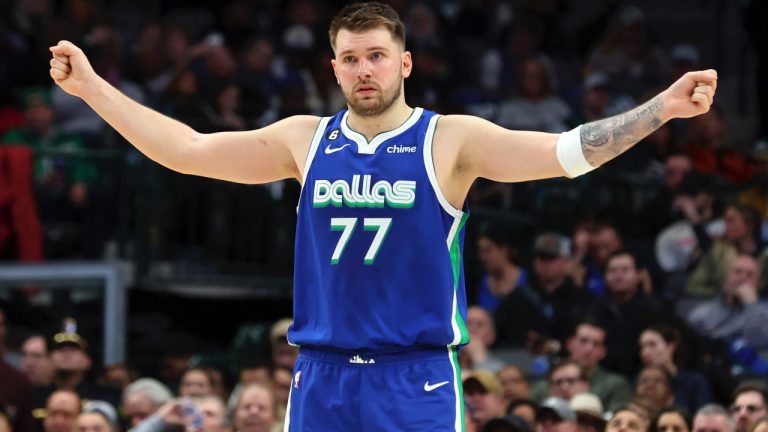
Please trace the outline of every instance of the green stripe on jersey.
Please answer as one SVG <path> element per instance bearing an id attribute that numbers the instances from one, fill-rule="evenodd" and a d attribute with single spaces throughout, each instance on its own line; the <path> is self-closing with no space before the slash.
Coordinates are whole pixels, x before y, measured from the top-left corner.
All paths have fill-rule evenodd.
<path id="1" fill-rule="evenodd" d="M 462 258 L 462 255 L 460 245 L 461 233 L 468 218 L 468 214 L 464 213 L 461 217 L 461 221 L 452 241 L 450 249 L 450 255 L 454 278 L 454 291 L 456 292 L 458 288 Z M 465 323 L 460 313 L 457 300 L 457 305 L 454 318 L 461 333 L 460 344 L 464 344 L 469 342 L 469 334 Z"/>

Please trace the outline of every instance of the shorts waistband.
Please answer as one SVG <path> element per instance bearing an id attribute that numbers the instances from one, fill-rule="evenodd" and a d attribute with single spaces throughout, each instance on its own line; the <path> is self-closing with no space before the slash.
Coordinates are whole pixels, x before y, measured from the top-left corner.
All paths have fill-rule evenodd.
<path id="1" fill-rule="evenodd" d="M 319 361 L 336 364 L 353 364 L 366 365 L 389 364 L 433 358 L 444 357 L 449 353 L 449 347 L 415 347 L 383 352 L 361 350 L 361 351 L 329 349 L 331 348 L 312 346 L 300 346 L 299 356 Z M 450 350 L 456 350 L 452 346 Z"/>

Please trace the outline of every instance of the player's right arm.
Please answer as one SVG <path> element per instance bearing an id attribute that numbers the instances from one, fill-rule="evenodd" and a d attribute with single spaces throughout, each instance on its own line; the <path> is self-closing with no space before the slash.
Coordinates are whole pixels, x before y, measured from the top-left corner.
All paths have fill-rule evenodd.
<path id="1" fill-rule="evenodd" d="M 285 119 L 263 128 L 251 131 L 202 134 L 182 123 L 139 104 L 123 94 L 96 74 L 82 51 L 71 42 L 63 41 L 50 48 L 52 54 L 50 74 L 56 83 L 67 93 L 81 98 L 128 141 L 148 157 L 172 170 L 184 173 L 243 183 L 264 183 L 287 178 L 295 178 L 301 180 L 304 160 L 319 118 L 311 116 L 296 116 Z"/>

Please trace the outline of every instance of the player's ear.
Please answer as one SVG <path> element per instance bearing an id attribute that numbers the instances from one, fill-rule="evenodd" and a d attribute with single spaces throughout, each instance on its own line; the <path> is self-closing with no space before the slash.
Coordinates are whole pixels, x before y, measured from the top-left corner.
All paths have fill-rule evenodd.
<path id="1" fill-rule="evenodd" d="M 402 60 L 402 73 L 404 78 L 409 77 L 411 73 L 413 65 L 412 62 L 412 56 L 410 51 L 404 51 L 401 56 Z"/>

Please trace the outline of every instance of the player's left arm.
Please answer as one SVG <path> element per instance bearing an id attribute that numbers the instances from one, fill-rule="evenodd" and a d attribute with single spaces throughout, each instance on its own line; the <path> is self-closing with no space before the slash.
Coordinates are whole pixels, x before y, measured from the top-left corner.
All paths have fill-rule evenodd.
<path id="1" fill-rule="evenodd" d="M 443 137 L 455 143 L 455 156 L 451 177 L 467 187 L 478 177 L 504 182 L 524 181 L 563 176 L 574 177 L 598 167 L 622 153 L 647 136 L 667 121 L 674 118 L 688 118 L 707 112 L 711 106 L 717 84 L 717 73 L 713 70 L 686 73 L 668 88 L 647 102 L 623 114 L 585 124 L 574 130 L 560 135 L 544 133 L 508 130 L 487 121 L 472 116 L 447 116 L 439 121 L 436 139 Z"/>

